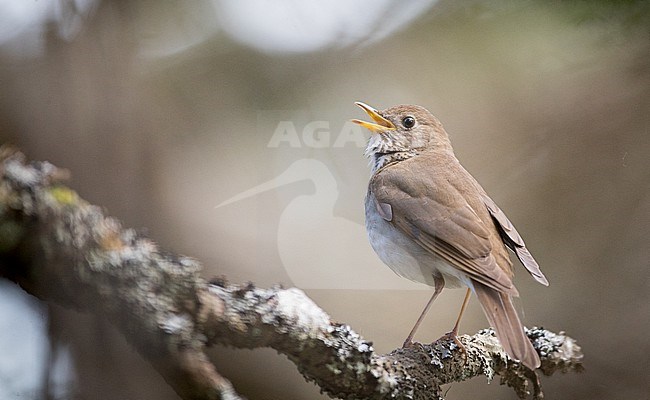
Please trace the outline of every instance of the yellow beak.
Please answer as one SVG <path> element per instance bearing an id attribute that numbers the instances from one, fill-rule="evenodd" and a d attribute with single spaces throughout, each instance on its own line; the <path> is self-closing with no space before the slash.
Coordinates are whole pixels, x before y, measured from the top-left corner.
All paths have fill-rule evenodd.
<path id="1" fill-rule="evenodd" d="M 390 121 L 380 115 L 378 111 L 372 107 L 364 103 L 360 102 L 355 102 L 355 104 L 364 110 L 371 118 L 375 123 L 360 120 L 356 119 L 351 120 L 352 122 L 360 125 L 368 129 L 373 132 L 380 132 L 388 130 L 395 130 L 396 128 L 394 124 Z"/>

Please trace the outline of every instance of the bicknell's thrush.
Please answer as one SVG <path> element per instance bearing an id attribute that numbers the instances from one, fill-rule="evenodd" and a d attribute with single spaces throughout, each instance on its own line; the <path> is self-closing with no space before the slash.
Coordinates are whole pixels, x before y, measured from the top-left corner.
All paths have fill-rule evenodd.
<path id="1" fill-rule="evenodd" d="M 362 103 L 357 103 L 374 122 L 352 120 L 372 132 L 365 153 L 370 158 L 372 173 L 365 202 L 366 225 L 371 245 L 381 260 L 400 276 L 434 287 L 434 293 L 405 342 L 405 346 L 409 345 L 416 330 L 433 301 L 444 287 L 469 287 L 455 327 L 450 334 L 455 337 L 460 319 L 471 290 L 476 294 L 487 318 L 505 351 L 531 369 L 539 367 L 540 359 L 526 335 L 512 302 L 512 296 L 519 296 L 513 282 L 513 268 L 507 249 L 512 250 L 532 276 L 540 283 L 548 285 L 547 280 L 512 223 L 478 183 L 463 167 L 455 156 L 448 136 L 439 120 L 423 107 L 412 105 L 399 105 L 380 111 Z"/>

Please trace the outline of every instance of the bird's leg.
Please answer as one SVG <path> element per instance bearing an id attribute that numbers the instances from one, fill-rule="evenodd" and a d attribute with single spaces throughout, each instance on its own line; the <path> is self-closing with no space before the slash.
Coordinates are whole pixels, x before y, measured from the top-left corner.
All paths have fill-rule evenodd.
<path id="1" fill-rule="evenodd" d="M 434 276 L 434 292 L 432 296 L 428 302 L 409 334 L 404 343 L 402 347 L 408 347 L 412 344 L 412 340 L 419 326 L 423 320 L 425 316 L 433 302 L 437 297 L 440 293 L 444 287 L 445 282 L 442 276 Z"/>
<path id="2" fill-rule="evenodd" d="M 451 331 L 444 335 L 439 339 L 450 339 L 454 341 L 459 347 L 463 353 L 466 361 L 467 357 L 467 352 L 465 347 L 458 338 L 458 330 L 461 319 L 464 312 L 469 301 L 470 296 L 472 291 L 468 288 L 457 319 L 452 331 Z"/>
<path id="3" fill-rule="evenodd" d="M 457 337 L 458 329 L 459 325 L 463 314 L 468 304 L 471 293 L 471 289 L 469 288 L 468 288 L 465 295 L 458 317 L 454 326 L 450 333 Z"/>

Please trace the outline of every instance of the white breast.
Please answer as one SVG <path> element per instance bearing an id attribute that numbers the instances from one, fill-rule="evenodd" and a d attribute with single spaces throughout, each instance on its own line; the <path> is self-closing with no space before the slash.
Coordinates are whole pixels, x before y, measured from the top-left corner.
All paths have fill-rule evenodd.
<path id="1" fill-rule="evenodd" d="M 371 246 L 381 260 L 399 276 L 434 287 L 433 275 L 442 275 L 445 281 L 445 287 L 451 288 L 471 285 L 471 282 L 466 275 L 436 255 L 423 248 L 396 228 L 382 217 L 377 210 L 374 199 L 369 192 L 365 202 L 366 226 Z"/>

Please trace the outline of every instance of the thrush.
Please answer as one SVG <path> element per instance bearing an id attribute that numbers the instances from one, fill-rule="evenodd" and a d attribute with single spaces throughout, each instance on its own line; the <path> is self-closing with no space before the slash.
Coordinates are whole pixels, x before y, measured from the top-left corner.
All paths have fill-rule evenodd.
<path id="1" fill-rule="evenodd" d="M 448 135 L 439 120 L 423 107 L 412 105 L 400 105 L 379 111 L 363 103 L 356 102 L 374 122 L 352 120 L 372 132 L 365 151 L 373 170 L 365 201 L 366 226 L 371 245 L 381 260 L 400 276 L 432 286 L 435 291 L 404 343 L 407 347 L 429 308 L 443 288 L 468 287 L 467 292 L 457 321 L 451 334 L 455 337 L 460 319 L 471 292 L 475 293 L 490 324 L 495 330 L 497 338 L 507 353 L 531 369 L 539 367 L 540 359 L 527 337 L 511 299 L 519 294 L 513 283 L 513 267 L 507 250 L 514 252 L 528 272 L 540 283 L 548 286 L 548 281 L 512 223 L 478 183 L 455 157 Z"/>

